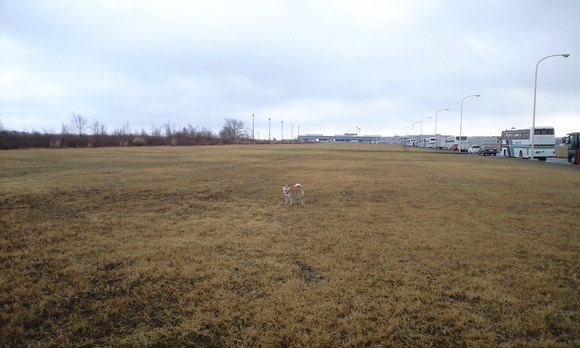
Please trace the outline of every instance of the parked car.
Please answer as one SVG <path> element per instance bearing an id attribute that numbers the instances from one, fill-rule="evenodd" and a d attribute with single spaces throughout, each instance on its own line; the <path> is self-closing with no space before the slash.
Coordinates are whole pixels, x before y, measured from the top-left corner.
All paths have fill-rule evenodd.
<path id="1" fill-rule="evenodd" d="M 467 151 L 468 154 L 478 154 L 478 153 L 480 149 L 480 145 L 471 145 Z"/>
<path id="2" fill-rule="evenodd" d="M 478 154 L 481 155 L 485 156 L 487 155 L 492 156 L 490 155 L 496 156 L 497 154 L 497 150 L 495 147 L 491 146 L 484 146 L 479 149 Z"/>

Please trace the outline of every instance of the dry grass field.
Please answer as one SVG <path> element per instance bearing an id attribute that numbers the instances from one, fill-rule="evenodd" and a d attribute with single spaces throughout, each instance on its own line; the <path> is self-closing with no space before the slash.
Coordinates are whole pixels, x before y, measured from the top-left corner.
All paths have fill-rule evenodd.
<path id="1" fill-rule="evenodd" d="M 526 161 L 421 151 L 403 151 L 400 147 L 365 145 L 235 145 L 230 146 L 30 150 L 0 151 L 0 346 L 141 346 L 260 347 L 463 346 L 572 347 L 580 345 L 579 255 L 580 251 L 580 172 Z M 299 183 L 305 188 L 305 205 L 284 206 L 281 185 Z"/>

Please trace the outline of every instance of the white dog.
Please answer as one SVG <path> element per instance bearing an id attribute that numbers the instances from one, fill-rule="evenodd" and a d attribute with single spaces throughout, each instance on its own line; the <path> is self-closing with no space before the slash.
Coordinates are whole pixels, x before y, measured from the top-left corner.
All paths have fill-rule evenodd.
<path id="1" fill-rule="evenodd" d="M 283 189 L 286 204 L 292 205 L 293 199 L 294 196 L 298 197 L 303 205 L 304 203 L 303 199 L 304 195 L 304 190 L 303 190 L 301 185 L 300 184 L 296 184 L 293 186 L 287 185 L 283 185 L 282 189 Z"/>

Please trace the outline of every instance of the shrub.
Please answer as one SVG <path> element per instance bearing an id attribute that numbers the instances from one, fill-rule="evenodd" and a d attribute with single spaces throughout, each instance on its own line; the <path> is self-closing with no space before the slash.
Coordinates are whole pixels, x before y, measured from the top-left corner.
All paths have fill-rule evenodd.
<path id="1" fill-rule="evenodd" d="M 132 141 L 133 145 L 140 146 L 146 145 L 146 141 L 144 137 L 135 137 Z"/>

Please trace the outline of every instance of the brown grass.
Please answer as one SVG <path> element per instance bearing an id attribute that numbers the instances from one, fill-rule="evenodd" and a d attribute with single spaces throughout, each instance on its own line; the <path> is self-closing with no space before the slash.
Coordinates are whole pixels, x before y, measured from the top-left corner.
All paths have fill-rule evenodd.
<path id="1" fill-rule="evenodd" d="M 580 232 L 580 175 L 577 171 L 514 160 L 418 151 L 403 152 L 399 147 L 350 145 L 275 145 L 265 146 L 175 147 L 0 151 L 0 345 L 87 346 L 418 346 L 580 346 L 578 285 Z M 284 206 L 281 184 L 301 182 L 306 192 L 306 205 Z"/>

